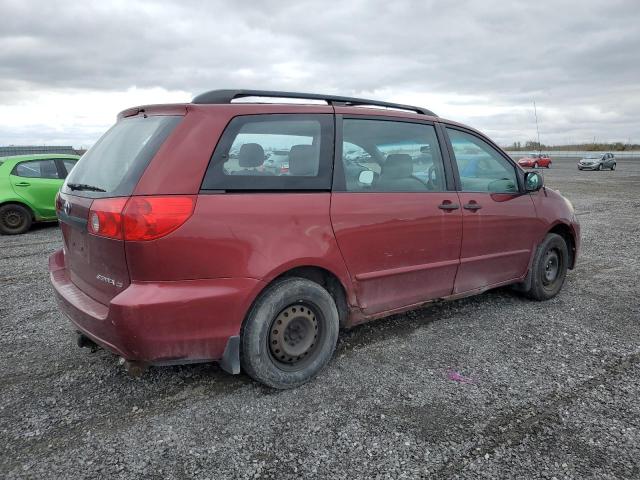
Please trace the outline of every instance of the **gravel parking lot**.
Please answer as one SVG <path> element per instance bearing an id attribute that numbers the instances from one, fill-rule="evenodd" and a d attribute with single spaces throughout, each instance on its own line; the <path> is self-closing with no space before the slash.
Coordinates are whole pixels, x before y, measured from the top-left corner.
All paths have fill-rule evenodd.
<path id="1" fill-rule="evenodd" d="M 545 172 L 546 183 L 569 197 L 579 213 L 583 231 L 583 247 L 579 261 L 559 296 L 545 304 L 528 301 L 505 289 L 380 320 L 342 333 L 335 358 L 320 378 L 294 391 L 272 391 L 251 381 L 247 376 L 229 376 L 213 364 L 151 369 L 140 379 L 129 378 L 112 354 L 77 349 L 68 321 L 58 312 L 47 276 L 47 256 L 62 243 L 57 225 L 42 226 L 21 237 L 0 237 L 0 361 L 0 478 L 300 478 L 456 478 L 640 478 L 640 232 L 640 160 L 619 160 L 615 172 L 578 172 L 573 159 L 561 159 Z"/>

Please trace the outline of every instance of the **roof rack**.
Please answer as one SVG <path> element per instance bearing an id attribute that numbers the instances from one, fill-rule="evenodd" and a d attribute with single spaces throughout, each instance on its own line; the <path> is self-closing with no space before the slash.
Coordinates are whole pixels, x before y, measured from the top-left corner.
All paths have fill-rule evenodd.
<path id="1" fill-rule="evenodd" d="M 232 102 L 232 100 L 247 97 L 258 97 L 281 98 L 304 99 L 325 101 L 330 105 L 357 106 L 375 106 L 412 111 L 420 114 L 432 116 L 438 116 L 430 110 L 420 107 L 359 98 L 340 96 L 295 92 L 270 91 L 262 90 L 237 90 L 225 89 L 223 90 L 214 90 L 203 93 L 193 98 L 192 103 L 197 104 L 227 104 Z"/>

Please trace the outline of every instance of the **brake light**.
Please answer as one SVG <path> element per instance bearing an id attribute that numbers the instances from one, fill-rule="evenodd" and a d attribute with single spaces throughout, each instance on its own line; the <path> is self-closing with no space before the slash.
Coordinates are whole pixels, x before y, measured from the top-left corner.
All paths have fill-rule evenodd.
<path id="1" fill-rule="evenodd" d="M 125 240 L 136 240 L 141 241 L 157 239 L 170 233 L 182 225 L 192 215 L 195 204 L 195 197 L 187 196 L 171 196 L 159 197 L 152 196 L 148 197 L 131 197 L 124 210 L 124 224 Z"/>
<path id="2" fill-rule="evenodd" d="M 195 196 L 168 196 L 158 197 L 154 196 L 140 197 L 134 197 L 127 198 L 98 199 L 93 202 L 89 214 L 88 231 L 96 235 L 111 238 L 138 241 L 144 241 L 156 239 L 165 236 L 180 227 L 192 215 L 195 205 Z"/>
<path id="3" fill-rule="evenodd" d="M 125 196 L 119 198 L 97 199 L 92 202 L 88 219 L 88 231 L 95 235 L 110 238 L 119 239 L 123 239 L 122 222 L 122 212 L 124 207 L 128 200 Z"/>

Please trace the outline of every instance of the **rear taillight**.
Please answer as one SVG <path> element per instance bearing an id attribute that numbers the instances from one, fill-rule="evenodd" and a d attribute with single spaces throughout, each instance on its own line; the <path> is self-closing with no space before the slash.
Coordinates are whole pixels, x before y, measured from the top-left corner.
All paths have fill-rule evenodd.
<path id="1" fill-rule="evenodd" d="M 195 197 L 187 196 L 168 196 L 164 197 L 131 197 L 124 210 L 124 224 L 125 240 L 136 240 L 140 241 L 156 239 L 166 235 L 179 227 L 192 215 L 195 204 Z"/>
<path id="2" fill-rule="evenodd" d="M 166 235 L 178 228 L 192 215 L 195 205 L 195 197 L 191 196 L 148 196 L 146 197 L 139 197 L 104 199 L 95 200 L 92 204 L 89 215 L 88 228 L 89 232 L 95 235 L 111 238 L 138 241 L 143 241 L 156 239 Z"/>
<path id="3" fill-rule="evenodd" d="M 122 212 L 128 200 L 125 196 L 119 198 L 97 199 L 92 202 L 88 219 L 88 231 L 95 235 L 111 238 L 119 239 L 123 239 L 122 218 Z"/>

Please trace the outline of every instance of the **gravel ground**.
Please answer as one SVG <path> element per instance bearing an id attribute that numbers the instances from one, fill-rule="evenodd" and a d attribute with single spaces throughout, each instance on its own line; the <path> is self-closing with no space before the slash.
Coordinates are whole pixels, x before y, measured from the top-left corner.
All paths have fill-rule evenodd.
<path id="1" fill-rule="evenodd" d="M 111 354 L 76 349 L 69 325 L 56 307 L 46 270 L 46 257 L 61 244 L 58 226 L 42 226 L 21 237 L 0 237 L 0 359 L 0 478 L 300 478 L 497 478 L 640 478 L 640 288 L 640 161 L 619 160 L 616 172 L 577 172 L 574 160 L 560 160 L 545 174 L 547 184 L 570 197 L 579 213 L 583 229 L 583 247 L 577 269 L 570 273 L 561 295 L 545 303 L 530 302 L 505 289 L 380 320 L 342 334 L 335 358 L 320 378 L 294 391 L 272 391 L 243 376 L 229 376 L 213 364 L 152 369 L 139 379 L 129 378 Z"/>

